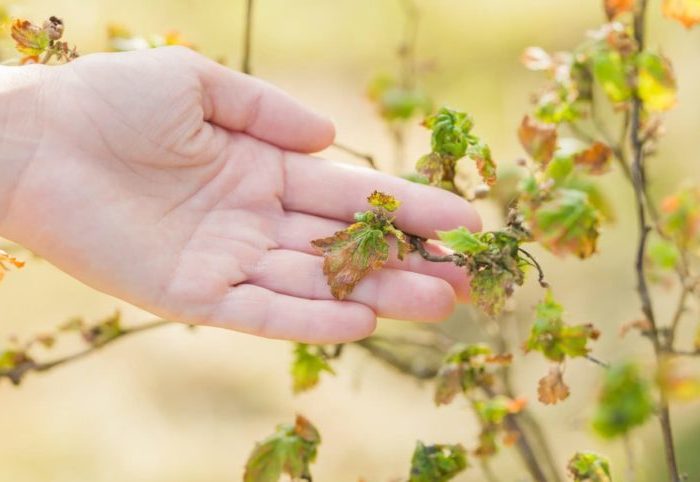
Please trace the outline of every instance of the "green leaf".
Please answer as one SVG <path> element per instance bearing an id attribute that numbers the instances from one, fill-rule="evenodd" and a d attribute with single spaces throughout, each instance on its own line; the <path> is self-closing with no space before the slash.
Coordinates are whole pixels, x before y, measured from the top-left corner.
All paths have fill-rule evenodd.
<path id="1" fill-rule="evenodd" d="M 298 393 L 309 390 L 318 384 L 322 372 L 333 374 L 335 373 L 321 352 L 312 353 L 309 345 L 301 343 L 296 343 L 294 350 L 294 359 L 292 364 L 291 371 L 293 382 L 293 389 L 294 393 Z"/>
<path id="2" fill-rule="evenodd" d="M 470 142 L 470 134 L 473 127 L 473 121 L 467 114 L 442 107 L 437 113 L 428 117 L 424 120 L 423 125 L 432 131 L 431 143 L 432 151 L 436 153 L 461 158 L 465 156 L 467 148 Z"/>
<path id="3" fill-rule="evenodd" d="M 36 57 L 42 55 L 48 48 L 50 44 L 49 32 L 45 29 L 33 24 L 26 20 L 17 19 L 13 24 L 11 30 L 11 35 L 15 42 L 17 51 L 29 57 Z"/>
<path id="4" fill-rule="evenodd" d="M 536 319 L 531 328 L 530 335 L 525 345 L 526 351 L 539 351 L 548 359 L 555 362 L 562 362 L 567 357 L 583 357 L 589 353 L 588 340 L 596 340 L 599 336 L 599 332 L 591 324 L 567 325 L 563 319 L 563 307 L 554 300 L 552 293 L 548 291 L 544 300 L 536 306 Z"/>
<path id="5" fill-rule="evenodd" d="M 575 482 L 612 482 L 612 478 L 610 469 L 609 462 L 606 458 L 593 452 L 578 452 L 569 460 L 568 469 Z"/>
<path id="6" fill-rule="evenodd" d="M 672 270 L 677 266 L 680 258 L 680 253 L 676 244 L 670 241 L 663 239 L 654 238 L 649 243 L 647 251 L 647 255 L 654 266 L 667 270 Z"/>
<path id="7" fill-rule="evenodd" d="M 488 315 L 494 317 L 499 315 L 504 310 L 506 301 L 512 294 L 516 285 L 522 284 L 522 281 L 515 277 L 512 272 L 493 269 L 486 269 L 473 273 L 470 285 L 472 302 L 484 311 Z"/>
<path id="8" fill-rule="evenodd" d="M 642 377 L 639 367 L 631 362 L 613 366 L 605 371 L 605 377 L 592 423 L 595 430 L 598 434 L 606 438 L 612 438 L 626 434 L 633 428 L 643 424 L 653 415 L 655 408 L 652 396 L 650 383 Z"/>
<path id="9" fill-rule="evenodd" d="M 386 121 L 405 121 L 417 115 L 430 113 L 432 109 L 432 102 L 426 92 L 419 88 L 406 88 L 400 85 L 394 77 L 386 75 L 379 75 L 372 80 L 369 85 L 367 90 L 367 94 L 370 100 L 377 104 L 380 114 Z"/>
<path id="10" fill-rule="evenodd" d="M 476 236 L 470 232 L 464 227 L 460 227 L 450 231 L 438 231 L 438 235 L 441 241 L 442 241 L 453 250 L 464 254 L 473 255 L 481 253 L 488 249 L 488 244 L 484 243 Z"/>
<path id="11" fill-rule="evenodd" d="M 677 87 L 674 73 L 670 61 L 665 57 L 659 54 L 643 51 L 637 57 L 638 79 L 638 87 L 637 87 L 639 98 L 643 101 L 645 109 L 650 112 L 661 112 L 666 111 L 674 107 L 677 102 Z"/>
<path id="12" fill-rule="evenodd" d="M 262 442 L 257 444 L 246 463 L 244 482 L 278 482 L 284 473 L 294 479 L 311 480 L 309 465 L 315 460 L 318 446 L 321 440 L 318 431 L 308 420 L 301 416 L 297 416 L 295 425 L 278 425 L 276 432 Z"/>
<path id="13" fill-rule="evenodd" d="M 574 189 L 557 189 L 550 198 L 525 210 L 525 215 L 532 226 L 532 233 L 536 240 L 555 254 L 575 254 L 581 258 L 590 257 L 596 250 L 597 240 L 599 233 L 600 214 L 589 201 L 587 193 Z"/>
<path id="14" fill-rule="evenodd" d="M 603 90 L 608 96 L 613 103 L 621 103 L 629 100 L 632 95 L 632 90 L 630 87 L 628 63 L 618 51 L 607 49 L 601 49 L 592 54 L 593 69 L 594 75 Z"/>
<path id="15" fill-rule="evenodd" d="M 468 467 L 467 456 L 465 448 L 461 445 L 431 445 L 427 446 L 419 441 L 416 445 L 413 455 L 409 479 L 409 482 L 447 482 L 463 471 Z"/>

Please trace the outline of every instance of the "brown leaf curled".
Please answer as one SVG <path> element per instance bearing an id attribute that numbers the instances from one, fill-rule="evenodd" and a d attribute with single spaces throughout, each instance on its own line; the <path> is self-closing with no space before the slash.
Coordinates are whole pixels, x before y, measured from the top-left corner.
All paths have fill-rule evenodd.
<path id="1" fill-rule="evenodd" d="M 570 393 L 569 388 L 563 380 L 563 375 L 558 365 L 550 368 L 549 374 L 540 379 L 538 386 L 538 398 L 541 403 L 548 405 L 555 404 L 568 398 Z"/>

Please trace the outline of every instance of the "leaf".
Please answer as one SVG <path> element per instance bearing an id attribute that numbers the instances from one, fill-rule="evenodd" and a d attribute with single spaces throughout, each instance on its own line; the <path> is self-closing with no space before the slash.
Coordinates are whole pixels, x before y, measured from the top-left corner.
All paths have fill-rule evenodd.
<path id="1" fill-rule="evenodd" d="M 492 157 L 490 147 L 487 145 L 480 142 L 471 143 L 467 151 L 467 156 L 475 162 L 478 172 L 484 183 L 488 186 L 493 186 L 497 180 L 497 169 L 496 164 Z"/>
<path id="2" fill-rule="evenodd" d="M 505 307 L 505 302 L 512 294 L 516 285 L 522 284 L 510 272 L 506 271 L 496 272 L 493 270 L 484 270 L 473 273 L 470 285 L 472 302 L 484 311 L 488 316 L 495 317 L 502 313 Z"/>
<path id="3" fill-rule="evenodd" d="M 608 20 L 614 20 L 619 16 L 625 13 L 632 12 L 635 6 L 635 0 L 604 0 L 604 4 L 605 10 Z"/>
<path id="4" fill-rule="evenodd" d="M 548 291 L 544 300 L 536 306 L 536 319 L 531 328 L 529 337 L 525 344 L 525 351 L 539 351 L 549 360 L 560 363 L 564 361 L 566 357 L 585 357 L 589 352 L 588 341 L 597 339 L 601 333 L 590 324 L 568 325 L 563 321 L 563 307 L 554 300 L 552 293 Z"/>
<path id="5" fill-rule="evenodd" d="M 567 467 L 575 482 L 612 482 L 611 472 L 608 460 L 602 456 L 592 452 L 577 452 L 570 460 Z"/>
<path id="6" fill-rule="evenodd" d="M 344 230 L 336 232 L 333 236 L 313 241 L 312 245 L 318 249 L 324 256 L 323 272 L 327 277 L 333 296 L 341 301 L 352 291 L 359 281 L 372 271 L 382 268 L 389 256 L 389 246 L 384 237 L 384 232 L 364 223 L 355 223 Z"/>
<path id="7" fill-rule="evenodd" d="M 275 433 L 262 442 L 257 444 L 246 463 L 244 482 L 278 482 L 284 473 L 294 479 L 311 480 L 309 465 L 314 461 L 317 453 L 317 448 L 321 441 L 318 430 L 306 419 L 298 414 L 295 425 L 279 425 Z"/>
<path id="8" fill-rule="evenodd" d="M 533 46 L 526 49 L 521 56 L 520 60 L 526 68 L 532 71 L 546 71 L 551 69 L 554 65 L 552 57 L 542 48 Z"/>
<path id="9" fill-rule="evenodd" d="M 700 22 L 700 0 L 664 0 L 662 6 L 664 15 L 679 22 L 687 28 L 691 28 Z"/>
<path id="10" fill-rule="evenodd" d="M 22 268 L 25 264 L 25 263 L 10 255 L 6 252 L 0 249 L 0 282 L 3 280 L 5 272 L 9 270 L 8 265 L 13 266 L 17 268 Z"/>
<path id="11" fill-rule="evenodd" d="M 678 358 L 667 358 L 660 364 L 658 369 L 657 380 L 660 389 L 669 400 L 680 401 L 684 402 L 696 400 L 700 398 L 700 377 L 685 365 Z"/>
<path id="12" fill-rule="evenodd" d="M 637 89 L 639 97 L 643 101 L 645 109 L 650 112 L 661 112 L 666 111 L 674 107 L 677 102 L 677 87 L 675 77 L 671 63 L 667 58 L 659 54 L 644 51 L 639 54 L 637 58 L 638 74 L 638 85 Z"/>
<path id="13" fill-rule="evenodd" d="M 409 478 L 409 482 L 447 482 L 466 469 L 468 466 L 466 450 L 462 445 L 425 445 L 419 441 L 417 443 L 413 454 Z"/>
<path id="14" fill-rule="evenodd" d="M 537 122 L 529 116 L 525 116 L 522 121 L 518 131 L 518 134 L 521 144 L 531 157 L 542 167 L 546 166 L 552 159 L 557 146 L 557 130 L 555 125 L 548 125 Z"/>
<path id="15" fill-rule="evenodd" d="M 443 107 L 436 113 L 426 118 L 423 123 L 424 126 L 432 131 L 431 143 L 432 151 L 439 154 L 452 156 L 459 159 L 465 156 L 467 148 L 470 142 L 470 133 L 474 125 L 471 117 L 464 113 Z"/>
<path id="16" fill-rule="evenodd" d="M 48 31 L 26 20 L 16 19 L 11 28 L 11 35 L 15 42 L 16 49 L 21 53 L 29 57 L 37 57 L 43 54 L 48 48 L 50 44 L 50 40 Z"/>
<path id="17" fill-rule="evenodd" d="M 614 365 L 605 371 L 605 377 L 592 423 L 594 430 L 603 437 L 612 438 L 626 434 L 633 428 L 643 424 L 653 415 L 655 407 L 649 382 L 642 377 L 638 366 L 632 363 L 626 363 L 619 365 Z"/>
<path id="18" fill-rule="evenodd" d="M 602 49 L 592 54 L 593 71 L 596 79 L 605 93 L 613 103 L 621 103 L 630 99 L 632 95 L 632 91 L 629 80 L 629 68 L 627 63 L 619 52 L 611 49 Z"/>
<path id="19" fill-rule="evenodd" d="M 322 372 L 335 373 L 321 353 L 311 353 L 309 345 L 301 343 L 296 343 L 294 350 L 294 359 L 292 364 L 291 371 L 293 382 L 293 392 L 298 393 L 309 390 L 318 384 Z"/>
<path id="20" fill-rule="evenodd" d="M 489 246 L 464 227 L 460 227 L 450 231 L 438 231 L 438 235 L 441 241 L 445 243 L 448 247 L 457 252 L 470 255 L 475 255 L 483 252 L 487 250 Z"/>
<path id="21" fill-rule="evenodd" d="M 466 393 L 477 387 L 485 388 L 490 387 L 494 381 L 493 369 L 508 364 L 512 361 L 512 354 L 494 354 L 489 346 L 482 344 L 474 344 L 470 345 L 458 344 L 450 349 L 436 377 L 436 387 L 434 397 L 435 404 L 439 406 L 451 403 L 457 394 Z"/>
<path id="22" fill-rule="evenodd" d="M 417 115 L 430 113 L 432 110 L 432 101 L 424 90 L 417 88 L 407 88 L 403 86 L 392 76 L 382 74 L 374 78 L 369 84 L 367 90 L 367 95 L 369 99 L 377 105 L 381 117 L 388 121 L 405 121 Z"/>
<path id="23" fill-rule="evenodd" d="M 568 386 L 563 379 L 563 374 L 559 365 L 550 367 L 549 374 L 540 379 L 538 385 L 538 400 L 546 405 L 551 405 L 567 399 L 571 393 Z"/>
<path id="24" fill-rule="evenodd" d="M 503 422 L 508 415 L 519 413 L 523 410 L 526 404 L 525 399 L 513 399 L 503 396 L 496 396 L 490 399 L 473 401 L 473 407 L 481 426 L 481 431 L 479 435 L 479 443 L 474 452 L 478 457 L 488 457 L 497 453 L 498 449 L 497 438 L 503 432 L 504 428 Z M 506 432 L 504 438 L 506 442 L 509 438 L 509 433 Z"/>
<path id="25" fill-rule="evenodd" d="M 598 212 L 591 204 L 585 192 L 573 189 L 557 189 L 550 199 L 525 214 L 532 226 L 532 233 L 535 239 L 555 254 L 573 254 L 585 259 L 595 253 L 599 232 L 600 216 Z"/>
<path id="26" fill-rule="evenodd" d="M 82 329 L 82 335 L 85 341 L 96 347 L 102 346 L 119 337 L 124 333 L 123 327 L 121 325 L 121 315 L 118 311 L 93 326 Z"/>
<path id="27" fill-rule="evenodd" d="M 392 196 L 378 191 L 374 191 L 368 198 L 368 203 L 372 206 L 384 209 L 389 212 L 394 212 L 399 208 L 401 203 L 395 198 Z"/>
<path id="28" fill-rule="evenodd" d="M 654 238 L 653 240 L 649 242 L 647 253 L 649 260 L 653 266 L 666 270 L 672 270 L 677 266 L 680 259 L 680 253 L 676 244 L 665 239 Z"/>
<path id="29" fill-rule="evenodd" d="M 613 154 L 611 148 L 605 144 L 600 142 L 594 142 L 592 145 L 583 151 L 576 154 L 573 159 L 575 165 L 584 168 L 587 173 L 598 175 L 609 171 Z"/>
<path id="30" fill-rule="evenodd" d="M 696 186 L 689 186 L 678 191 L 678 192 L 663 199 L 661 203 L 662 218 L 661 222 L 661 226 L 664 232 L 675 240 L 681 249 L 686 249 L 690 247 L 694 247 L 700 244 L 700 189 Z"/>

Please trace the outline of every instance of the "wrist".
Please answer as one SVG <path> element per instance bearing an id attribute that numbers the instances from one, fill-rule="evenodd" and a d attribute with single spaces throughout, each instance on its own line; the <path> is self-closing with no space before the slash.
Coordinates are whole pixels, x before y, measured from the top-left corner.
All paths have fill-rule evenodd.
<path id="1" fill-rule="evenodd" d="M 46 66 L 35 66 L 13 67 L 0 66 L 0 236 L 12 237 L 7 221 L 13 209 L 13 199 L 21 183 L 23 175 L 31 164 L 41 140 L 42 134 L 42 80 L 46 71 Z"/>

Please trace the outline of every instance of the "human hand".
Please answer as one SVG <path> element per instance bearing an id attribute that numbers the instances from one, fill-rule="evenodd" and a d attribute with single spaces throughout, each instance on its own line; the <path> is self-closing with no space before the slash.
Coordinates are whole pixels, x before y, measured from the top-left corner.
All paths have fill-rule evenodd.
<path id="1" fill-rule="evenodd" d="M 474 231 L 480 229 L 480 218 L 469 204 L 451 193 L 371 171 L 308 156 L 333 142 L 333 125 L 266 83 L 229 70 L 187 49 L 177 47 L 130 53 L 90 55 L 59 67 L 29 66 L 12 70 L 19 77 L 4 90 L 0 121 L 6 128 L 0 136 L 4 177 L 0 181 L 0 234 L 19 242 L 87 284 L 171 320 L 218 326 L 267 337 L 322 343 L 351 341 L 371 334 L 378 316 L 430 322 L 449 316 L 456 296 L 467 297 L 467 280 L 463 271 L 451 265 L 430 263 L 414 254 L 366 277 L 345 301 L 333 300 L 322 272 L 322 260 L 309 245 L 312 239 L 328 236 L 350 223 L 354 212 L 364 210 L 366 196 L 375 189 L 393 194 L 403 202 L 396 223 L 402 230 L 430 238 L 439 230 L 463 225 Z"/>

